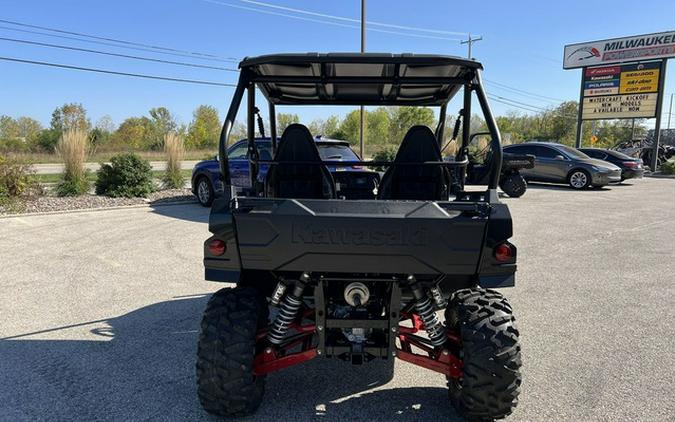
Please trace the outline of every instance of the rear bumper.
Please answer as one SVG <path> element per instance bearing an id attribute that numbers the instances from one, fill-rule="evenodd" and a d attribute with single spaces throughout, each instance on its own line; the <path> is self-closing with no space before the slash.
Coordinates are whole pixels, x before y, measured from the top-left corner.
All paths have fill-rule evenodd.
<path id="1" fill-rule="evenodd" d="M 627 169 L 622 171 L 622 178 L 625 179 L 642 178 L 644 175 L 644 169 Z"/>

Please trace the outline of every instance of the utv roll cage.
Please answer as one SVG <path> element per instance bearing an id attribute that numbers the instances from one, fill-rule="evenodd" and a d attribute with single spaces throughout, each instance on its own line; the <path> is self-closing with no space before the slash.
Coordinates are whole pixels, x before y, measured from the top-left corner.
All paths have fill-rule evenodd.
<path id="1" fill-rule="evenodd" d="M 434 134 L 441 148 L 443 143 L 448 102 L 463 88 L 463 107 L 457 119 L 453 136 L 458 134 L 460 121 L 463 126 L 461 144 L 453 162 L 427 161 L 422 165 L 441 166 L 460 170 L 462 187 L 468 162 L 467 151 L 470 136 L 471 94 L 475 92 L 490 134 L 493 156 L 488 184 L 488 202 L 495 200 L 502 162 L 501 137 L 488 102 L 481 80 L 482 65 L 478 62 L 457 57 L 433 55 L 362 53 L 302 54 L 276 54 L 244 59 L 239 66 L 241 70 L 237 86 L 221 132 L 219 147 L 220 169 L 224 184 L 231 187 L 227 152 L 230 136 L 243 96 L 247 93 L 247 132 L 251 186 L 256 186 L 259 164 L 288 164 L 282 161 L 261 160 L 255 143 L 256 113 L 256 88 L 260 90 L 268 102 L 270 129 L 273 156 L 277 148 L 276 117 L 275 106 L 280 105 L 348 105 L 440 106 L 439 121 Z M 412 165 L 419 166 L 420 162 L 364 161 L 326 161 L 320 163 L 294 161 L 293 164 L 383 167 Z"/>

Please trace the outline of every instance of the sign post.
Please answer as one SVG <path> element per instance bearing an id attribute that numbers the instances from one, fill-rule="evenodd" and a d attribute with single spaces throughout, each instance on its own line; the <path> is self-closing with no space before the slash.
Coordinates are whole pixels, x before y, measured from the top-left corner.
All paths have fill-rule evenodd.
<path id="1" fill-rule="evenodd" d="M 663 60 L 661 75 L 660 77 L 658 91 L 659 89 L 659 97 L 656 108 L 656 117 L 654 139 L 653 141 L 650 167 L 652 171 L 656 171 L 657 166 L 658 162 L 658 155 L 660 140 L 660 135 L 661 121 L 663 102 L 663 96 L 665 81 L 666 70 L 667 60 Z"/>
<path id="2" fill-rule="evenodd" d="M 577 124 L 576 129 L 575 148 L 581 148 L 581 143 L 583 124 L 582 115 L 583 111 L 584 91 L 584 79 L 582 74 L 581 85 L 579 97 L 578 109 Z"/>
<path id="3" fill-rule="evenodd" d="M 564 49 L 563 69 L 582 68 L 582 73 L 575 145 L 581 148 L 582 129 L 584 120 L 617 119 L 656 118 L 651 167 L 655 171 L 657 162 L 667 58 L 675 57 L 675 31 L 664 32 L 566 45 Z"/>

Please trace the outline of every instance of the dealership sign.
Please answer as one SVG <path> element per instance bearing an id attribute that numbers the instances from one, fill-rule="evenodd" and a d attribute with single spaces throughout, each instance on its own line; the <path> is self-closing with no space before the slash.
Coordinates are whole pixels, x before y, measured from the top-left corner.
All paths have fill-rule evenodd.
<path id="1" fill-rule="evenodd" d="M 612 66 L 594 67 L 588 67 L 584 69 L 583 78 L 583 93 L 582 120 L 627 118 L 650 118 L 655 117 L 658 100 L 658 87 L 659 77 L 662 70 L 660 61 Z"/>
<path id="2" fill-rule="evenodd" d="M 564 49 L 563 68 L 569 69 L 615 63 L 631 62 L 663 58 L 675 57 L 675 31 L 659 33 L 604 40 L 567 45 Z"/>

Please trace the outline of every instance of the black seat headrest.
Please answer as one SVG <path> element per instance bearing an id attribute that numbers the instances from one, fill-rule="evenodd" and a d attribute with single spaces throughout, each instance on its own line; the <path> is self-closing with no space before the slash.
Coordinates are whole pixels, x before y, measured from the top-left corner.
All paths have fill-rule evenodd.
<path id="1" fill-rule="evenodd" d="M 322 161 L 315 142 L 308 128 L 301 124 L 294 123 L 288 126 L 283 133 L 277 149 L 275 160 L 282 161 Z"/>
<path id="2" fill-rule="evenodd" d="M 450 180 L 449 173 L 442 165 L 423 165 L 422 163 L 429 161 L 440 162 L 442 159 L 439 145 L 433 132 L 426 126 L 413 126 L 406 134 L 393 161 L 393 163 L 421 163 L 417 165 L 390 166 L 385 173 L 378 189 L 378 198 L 383 199 L 418 200 L 447 200 Z"/>
<path id="3" fill-rule="evenodd" d="M 412 127 L 406 134 L 399 148 L 395 157 L 394 162 L 413 162 L 436 161 L 441 161 L 441 152 L 435 136 L 429 127 L 421 125 L 417 125 Z"/>
<path id="4" fill-rule="evenodd" d="M 303 124 L 291 124 L 284 130 L 274 159 L 283 163 L 271 165 L 266 178 L 266 193 L 267 197 L 286 198 L 326 199 L 335 197 L 335 186 L 332 176 L 322 161 L 315 142 L 310 132 Z M 309 162 L 320 163 L 316 165 L 307 164 L 301 162 Z"/>

